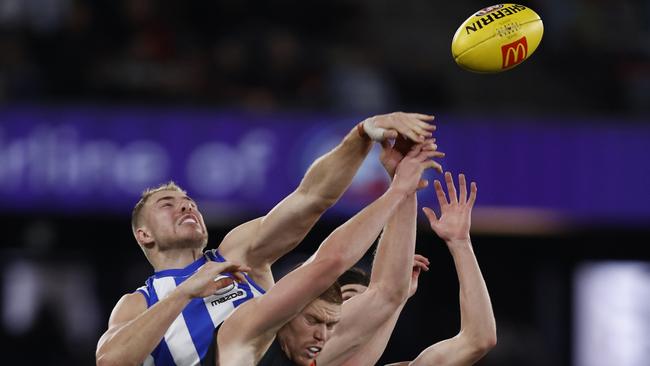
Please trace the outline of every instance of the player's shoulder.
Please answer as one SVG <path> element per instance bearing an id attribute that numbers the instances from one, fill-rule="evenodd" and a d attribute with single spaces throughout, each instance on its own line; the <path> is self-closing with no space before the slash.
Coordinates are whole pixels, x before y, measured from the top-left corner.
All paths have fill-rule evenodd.
<path id="1" fill-rule="evenodd" d="M 117 325 L 131 320 L 136 317 L 147 309 L 147 302 L 144 294 L 137 290 L 136 292 L 125 294 L 119 299 L 112 311 L 109 321 L 109 328 L 114 325 Z"/>

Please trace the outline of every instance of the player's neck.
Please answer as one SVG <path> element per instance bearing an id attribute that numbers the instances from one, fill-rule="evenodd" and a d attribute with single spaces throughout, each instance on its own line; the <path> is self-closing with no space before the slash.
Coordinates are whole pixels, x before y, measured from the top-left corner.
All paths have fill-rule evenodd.
<path id="1" fill-rule="evenodd" d="M 183 248 L 181 249 L 169 249 L 161 252 L 157 252 L 150 256 L 150 260 L 156 272 L 159 271 L 171 269 L 178 269 L 186 267 L 195 261 L 203 255 L 201 248 Z"/>

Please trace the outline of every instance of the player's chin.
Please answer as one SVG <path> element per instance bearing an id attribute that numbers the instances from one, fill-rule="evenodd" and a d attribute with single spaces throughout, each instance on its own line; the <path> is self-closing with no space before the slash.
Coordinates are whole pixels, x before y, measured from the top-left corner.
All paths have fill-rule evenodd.
<path id="1" fill-rule="evenodd" d="M 315 357 L 309 357 L 308 355 L 304 355 L 299 358 L 299 360 L 294 360 L 298 366 L 310 366 Z"/>

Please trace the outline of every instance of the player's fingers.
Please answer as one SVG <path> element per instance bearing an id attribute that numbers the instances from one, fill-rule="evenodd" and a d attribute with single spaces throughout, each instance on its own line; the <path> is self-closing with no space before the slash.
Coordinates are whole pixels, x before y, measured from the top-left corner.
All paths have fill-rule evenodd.
<path id="1" fill-rule="evenodd" d="M 414 270 L 415 268 L 419 268 L 425 271 L 428 271 L 429 269 L 428 264 L 421 261 L 414 261 L 413 266 Z"/>
<path id="2" fill-rule="evenodd" d="M 419 183 L 418 181 L 418 186 L 417 188 L 418 190 L 421 189 L 428 187 L 429 183 L 428 180 L 424 179 L 420 179 Z"/>
<path id="3" fill-rule="evenodd" d="M 240 271 L 244 272 L 246 271 L 250 271 L 250 267 L 238 263 L 232 262 L 222 262 L 223 266 L 224 264 L 225 266 L 222 270 L 222 272 L 231 272 Z"/>
<path id="4" fill-rule="evenodd" d="M 467 191 L 465 175 L 461 173 L 461 174 L 458 175 L 459 191 L 459 201 L 462 205 L 463 204 L 467 203 Z"/>
<path id="5" fill-rule="evenodd" d="M 428 168 L 432 168 L 438 172 L 441 173 L 443 172 L 443 169 L 440 163 L 437 162 L 432 160 L 430 160 L 426 162 L 430 164 L 426 167 Z"/>
<path id="6" fill-rule="evenodd" d="M 398 118 L 399 123 L 404 129 L 413 131 L 419 136 L 427 138 L 431 136 L 432 132 L 429 131 L 428 124 L 424 123 L 412 118 L 410 118 L 406 115 L 399 115 Z"/>
<path id="7" fill-rule="evenodd" d="M 436 194 L 439 204 L 441 208 L 446 206 L 450 203 L 447 200 L 445 193 L 440 182 L 441 181 L 435 180 L 434 182 L 434 186 Z"/>
<path id="8" fill-rule="evenodd" d="M 407 116 L 418 119 L 422 121 L 431 121 L 435 119 L 435 116 L 431 115 L 424 114 L 418 113 L 406 113 Z"/>
<path id="9" fill-rule="evenodd" d="M 445 175 L 445 180 L 449 197 L 450 203 L 451 204 L 453 204 L 458 203 L 458 199 L 455 186 L 453 180 L 453 178 L 450 172 L 446 172 Z"/>
<path id="10" fill-rule="evenodd" d="M 470 194 L 468 202 L 468 204 L 470 208 L 473 207 L 474 203 L 476 199 L 477 191 L 477 185 L 475 182 L 471 182 L 470 187 Z"/>
<path id="11" fill-rule="evenodd" d="M 235 271 L 237 272 L 231 272 L 231 275 L 236 278 L 237 282 L 243 283 L 241 282 L 247 282 L 245 275 L 241 272 Z"/>
<path id="12" fill-rule="evenodd" d="M 423 207 L 422 209 L 424 213 L 431 225 L 432 227 L 437 221 L 437 217 L 434 211 L 431 209 L 427 207 Z"/>
<path id="13" fill-rule="evenodd" d="M 436 151 L 438 147 L 438 145 L 431 141 L 433 140 L 429 139 L 423 143 L 423 150 L 430 151 Z"/>
<path id="14" fill-rule="evenodd" d="M 420 163 L 420 165 L 422 171 L 433 168 L 435 169 L 438 168 L 439 164 L 432 160 L 426 160 Z"/>
<path id="15" fill-rule="evenodd" d="M 420 144 L 415 144 L 411 149 L 407 155 L 408 156 L 412 158 L 417 158 L 420 153 L 422 149 L 422 145 Z"/>
<path id="16" fill-rule="evenodd" d="M 433 124 L 425 122 L 420 122 L 419 121 L 418 126 L 425 130 L 429 131 L 431 133 L 437 130 L 437 126 Z"/>
<path id="17" fill-rule="evenodd" d="M 232 278 L 225 276 L 220 276 L 214 279 L 214 287 L 215 289 L 219 289 L 224 288 L 233 284 L 234 282 L 233 278 Z"/>
<path id="18" fill-rule="evenodd" d="M 414 261 L 419 261 L 427 264 L 428 266 L 430 262 L 428 258 L 420 254 L 414 254 Z"/>
<path id="19" fill-rule="evenodd" d="M 423 128 L 416 124 L 410 123 L 408 122 L 410 121 L 402 121 L 402 125 L 405 131 L 410 131 L 415 133 L 418 137 L 418 142 L 423 142 L 424 140 L 432 135 L 432 133 Z"/>

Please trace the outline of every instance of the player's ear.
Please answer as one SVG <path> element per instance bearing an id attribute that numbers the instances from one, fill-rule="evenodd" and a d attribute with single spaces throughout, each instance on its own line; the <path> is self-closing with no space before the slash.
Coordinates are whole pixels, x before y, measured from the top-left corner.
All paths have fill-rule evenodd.
<path id="1" fill-rule="evenodd" d="M 137 228 L 135 234 L 137 242 L 144 247 L 148 249 L 152 248 L 154 244 L 154 238 L 150 230 L 149 230 L 144 226 L 142 227 Z"/>

